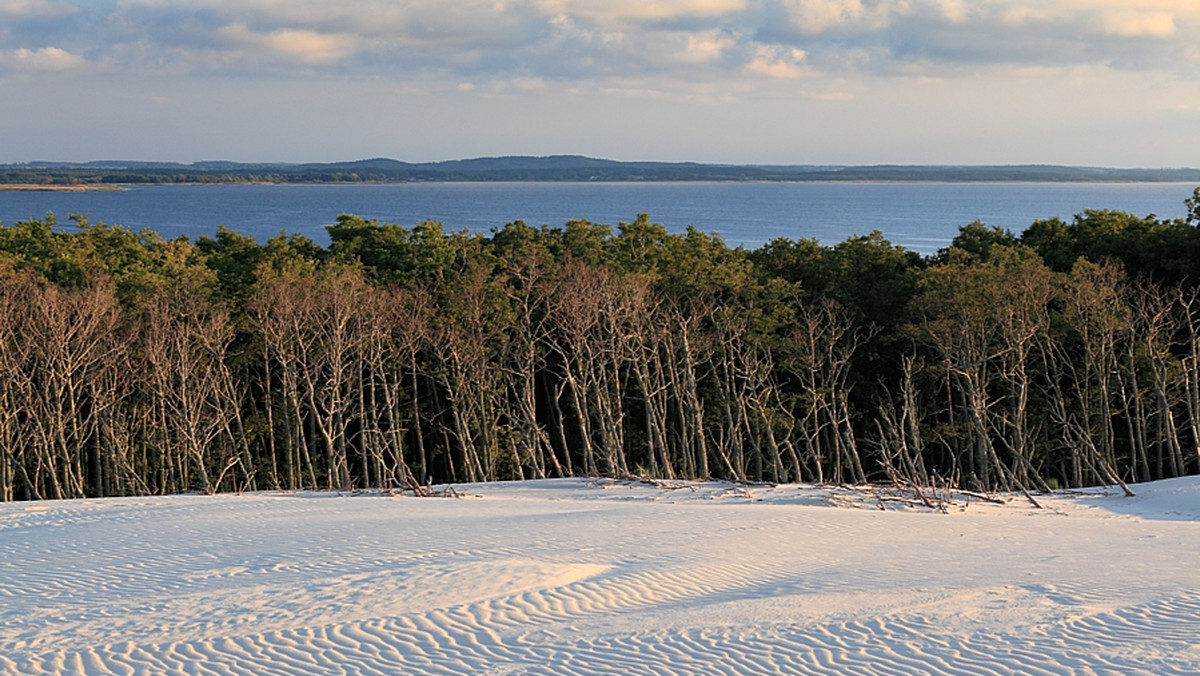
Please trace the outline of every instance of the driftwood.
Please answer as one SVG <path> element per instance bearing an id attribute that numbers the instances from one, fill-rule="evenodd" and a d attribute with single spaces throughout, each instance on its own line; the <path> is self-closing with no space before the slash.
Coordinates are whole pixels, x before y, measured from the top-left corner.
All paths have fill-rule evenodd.
<path id="1" fill-rule="evenodd" d="M 655 479 L 648 479 L 644 478 L 637 481 L 644 484 L 667 490 L 679 490 L 685 488 L 693 492 L 697 490 L 695 486 L 690 482 L 670 481 Z"/>
<path id="2" fill-rule="evenodd" d="M 364 496 L 362 495 L 393 497 L 408 494 L 418 497 L 447 497 L 460 498 L 464 496 L 451 485 L 435 489 L 431 481 L 423 486 L 411 477 L 407 476 L 404 486 L 397 486 L 381 489 L 356 489 L 346 492 L 351 496 Z"/>
<path id="3" fill-rule="evenodd" d="M 443 488 L 439 490 L 434 489 L 431 478 L 424 487 L 417 482 L 411 474 L 406 477 L 407 488 L 403 490 L 411 492 L 416 497 L 449 497 L 458 498 L 462 497 L 456 489 L 451 485 L 447 485 Z"/>
<path id="4" fill-rule="evenodd" d="M 962 489 L 960 489 L 956 492 L 975 498 L 979 500 L 996 504 L 1008 504 L 1004 500 L 984 493 Z"/>

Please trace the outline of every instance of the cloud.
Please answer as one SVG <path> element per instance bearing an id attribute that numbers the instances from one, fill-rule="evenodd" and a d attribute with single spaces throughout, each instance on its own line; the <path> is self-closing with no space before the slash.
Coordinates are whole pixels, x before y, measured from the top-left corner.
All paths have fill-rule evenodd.
<path id="1" fill-rule="evenodd" d="M 73 55 L 126 72 L 212 73 L 265 71 L 274 76 L 305 78 L 321 75 L 412 81 L 440 79 L 448 87 L 471 83 L 483 91 L 491 83 L 538 77 L 549 86 L 587 89 L 620 80 L 655 81 L 655 91 L 693 92 L 706 83 L 735 84 L 744 75 L 787 80 L 801 76 L 962 77 L 987 69 L 1058 68 L 1097 63 L 1120 69 L 1174 72 L 1185 78 L 1198 79 L 1196 49 L 1187 38 L 1200 28 L 1200 4 L 1192 0 L 1144 0 L 1133 7 L 1125 0 L 683 0 L 340 0 L 195 0 L 187 4 L 166 0 L 121 0 L 106 6 L 75 0 L 0 0 L 0 14 L 43 17 L 13 21 L 14 28 L 0 30 L 13 62 L 18 48 L 27 50 L 26 60 L 52 61 L 51 54 L 35 55 L 47 44 L 70 44 Z"/>
<path id="2" fill-rule="evenodd" d="M 1121 10 L 1108 13 L 1104 18 L 1103 23 L 1105 32 L 1111 35 L 1126 37 L 1144 37 L 1167 38 L 1172 37 L 1176 31 L 1175 17 L 1172 13 L 1162 11 L 1152 12 L 1133 10 Z"/>
<path id="3" fill-rule="evenodd" d="M 907 0 L 781 0 L 776 7 L 783 15 L 786 24 L 800 35 L 812 36 L 834 31 L 879 30 L 887 27 L 893 15 L 904 13 L 908 8 Z"/>
<path id="4" fill-rule="evenodd" d="M 805 50 L 811 67 L 835 73 L 868 72 L 878 75 L 964 77 L 986 70 L 1039 66 L 1055 68 L 1098 63 L 1121 70 L 1172 72 L 1192 80 L 1200 76 L 1190 55 L 1195 51 L 1186 37 L 1200 27 L 1200 4 L 1189 0 L 1143 0 L 1133 8 L 1123 0 L 1058 0 L 1050 3 L 1024 0 L 773 0 L 756 38 L 762 42 L 793 46 Z"/>
<path id="5" fill-rule="evenodd" d="M 551 15 L 566 15 L 606 24 L 623 24 L 650 21 L 659 21 L 689 17 L 713 17 L 739 12 L 746 8 L 748 0 L 537 0 L 535 4 L 542 11 Z"/>
<path id="6" fill-rule="evenodd" d="M 255 32 L 242 23 L 222 27 L 217 33 L 234 46 L 245 49 L 253 53 L 286 60 L 292 60 L 304 64 L 325 64 L 343 60 L 354 52 L 354 38 L 350 36 L 322 34 L 312 30 L 300 29 L 278 29 L 268 32 Z"/>
<path id="7" fill-rule="evenodd" d="M 735 39 L 731 36 L 716 30 L 686 34 L 686 45 L 679 54 L 680 59 L 687 62 L 710 62 L 719 60 L 725 53 L 736 45 Z"/>
<path id="8" fill-rule="evenodd" d="M 6 52 L 0 52 L 0 68 L 17 71 L 38 72 L 46 72 L 70 70 L 85 64 L 85 60 L 58 47 L 49 46 L 34 50 L 22 48 Z"/>
<path id="9" fill-rule="evenodd" d="M 1044 22 L 1052 19 L 1053 14 L 1043 7 L 1016 6 L 1006 8 L 997 13 L 1001 25 L 1008 27 L 1019 27 L 1026 24 Z"/>
<path id="10" fill-rule="evenodd" d="M 515 78 L 510 84 L 516 89 L 524 91 L 534 91 L 546 88 L 546 82 L 540 77 Z"/>
<path id="11" fill-rule="evenodd" d="M 806 55 L 803 50 L 764 46 L 758 46 L 753 59 L 744 67 L 747 73 L 775 79 L 797 79 L 806 73 L 804 63 Z"/>
<path id="12" fill-rule="evenodd" d="M 940 8 L 944 17 L 951 23 L 958 24 L 962 24 L 966 22 L 970 16 L 971 10 L 970 6 L 962 0 L 939 0 Z"/>
<path id="13" fill-rule="evenodd" d="M 0 0 L 0 17 L 6 17 L 11 19 L 51 18 L 70 15 L 77 13 L 78 9 L 65 2 L 54 2 L 50 0 Z"/>

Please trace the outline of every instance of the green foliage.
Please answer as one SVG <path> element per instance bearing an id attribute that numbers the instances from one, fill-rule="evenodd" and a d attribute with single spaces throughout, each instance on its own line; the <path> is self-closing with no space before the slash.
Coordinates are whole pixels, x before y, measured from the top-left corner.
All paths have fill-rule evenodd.
<path id="1" fill-rule="evenodd" d="M 1069 270 L 1079 255 L 1075 250 L 1074 235 L 1069 225 L 1057 217 L 1036 221 L 1021 234 L 1021 241 L 1039 254 L 1049 267 L 1057 271 L 1063 272 Z"/>
<path id="2" fill-rule="evenodd" d="M 10 227 L 0 227 L 0 255 L 17 269 L 29 271 L 42 283 L 68 287 L 77 287 L 100 278 L 113 279 L 119 300 L 127 306 L 137 305 L 141 295 L 173 281 L 186 269 L 204 266 L 204 255 L 183 240 L 166 241 L 150 230 L 137 234 L 123 227 L 90 223 L 85 217 L 73 215 L 74 230 L 61 228 L 51 213 L 46 218 L 19 222 Z"/>
<path id="3" fill-rule="evenodd" d="M 329 258 L 328 253 L 319 245 L 303 235 L 282 233 L 266 241 L 262 251 L 259 266 L 276 270 L 297 267 L 309 270 L 314 270 Z"/>
<path id="4" fill-rule="evenodd" d="M 201 237 L 196 243 L 196 248 L 204 257 L 206 265 L 215 272 L 221 294 L 232 301 L 237 306 L 242 305 L 250 296 L 254 287 L 256 271 L 265 259 L 265 251 L 253 237 L 236 233 L 222 225 L 218 227 L 215 238 Z"/>
<path id="5" fill-rule="evenodd" d="M 536 266 L 550 266 L 562 258 L 562 240 L 549 228 L 544 226 L 540 229 L 536 229 L 519 220 L 507 224 L 501 229 L 493 230 L 490 242 L 492 253 L 498 258 L 519 267 Z"/>
<path id="6" fill-rule="evenodd" d="M 846 307 L 862 323 L 875 325 L 886 331 L 893 330 L 906 320 L 906 310 L 915 291 L 916 280 L 924 264 L 920 256 L 899 246 L 893 246 L 877 231 L 865 236 L 853 237 L 832 247 L 828 258 L 826 294 Z"/>
<path id="7" fill-rule="evenodd" d="M 632 272 L 647 273 L 656 277 L 662 276 L 667 270 L 668 243 L 672 238 L 664 226 L 650 221 L 648 214 L 642 213 L 633 221 L 619 223 L 617 237 L 608 243 L 614 262 L 622 272 Z M 588 260 L 593 264 L 600 261 Z"/>
<path id="8" fill-rule="evenodd" d="M 330 255 L 333 260 L 344 261 L 353 261 L 361 265 L 373 279 L 383 282 L 398 282 L 412 273 L 411 248 L 411 232 L 401 226 L 388 224 L 381 225 L 375 220 L 367 221 L 351 214 L 341 214 L 336 218 L 336 223 L 325 228 L 331 238 Z"/>
<path id="9" fill-rule="evenodd" d="M 1097 264 L 1110 260 L 1121 262 L 1131 275 L 1138 277 L 1144 276 L 1168 283 L 1185 282 L 1192 286 L 1200 282 L 1200 229 L 1194 226 L 1197 209 L 1195 197 L 1187 199 L 1189 215 L 1187 220 L 1159 220 L 1152 215 L 1139 217 L 1121 211 L 1103 210 L 1086 210 L 1067 224 L 1059 219 L 1035 222 L 1022 236 L 1022 242 L 1032 248 L 1055 270 L 1065 272 L 1071 269 L 1077 259 L 1084 258 Z"/>
<path id="10" fill-rule="evenodd" d="M 1194 189 L 1192 196 L 1184 200 L 1185 207 L 1187 208 L 1187 215 L 1184 220 L 1187 226 L 1200 227 L 1200 186 Z"/>
<path id="11" fill-rule="evenodd" d="M 988 226 L 977 220 L 970 224 L 960 227 L 959 233 L 953 240 L 950 247 L 939 252 L 937 260 L 941 262 L 966 259 L 971 260 L 987 260 L 993 247 L 998 246 L 1013 248 L 1020 244 L 1018 238 L 1009 230 L 996 226 Z"/>
<path id="12" fill-rule="evenodd" d="M 750 252 L 749 256 L 760 276 L 765 279 L 782 279 L 792 283 L 798 283 L 805 289 L 817 293 L 823 293 L 828 287 L 829 281 L 826 274 L 827 258 L 830 250 L 812 239 L 804 239 L 792 240 L 780 238 L 770 241 L 760 249 Z"/>
<path id="13" fill-rule="evenodd" d="M 583 219 L 574 219 L 567 222 L 561 233 L 564 252 L 569 256 L 592 265 L 607 264 L 610 260 L 607 244 L 612 235 L 612 227 L 604 224 L 595 224 Z"/>

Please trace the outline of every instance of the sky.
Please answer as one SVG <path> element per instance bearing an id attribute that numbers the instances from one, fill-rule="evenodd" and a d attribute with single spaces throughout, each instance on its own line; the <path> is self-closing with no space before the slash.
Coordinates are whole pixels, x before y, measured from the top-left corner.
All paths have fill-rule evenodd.
<path id="1" fill-rule="evenodd" d="M 740 164 L 1061 164 L 1124 167 L 1200 167 L 1200 0 L 488 0 L 115 0 L 0 0 L 0 162 L 130 160 L 338 161 L 378 157 L 423 161 L 504 155 L 580 154 L 619 160 L 692 161 Z"/>

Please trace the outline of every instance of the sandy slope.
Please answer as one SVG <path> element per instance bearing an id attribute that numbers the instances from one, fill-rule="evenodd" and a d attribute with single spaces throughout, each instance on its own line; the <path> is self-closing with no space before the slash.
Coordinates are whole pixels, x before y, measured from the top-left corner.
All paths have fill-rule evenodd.
<path id="1" fill-rule="evenodd" d="M 462 499 L 276 493 L 0 504 L 0 673 L 195 674 L 426 673 L 557 674 L 661 673 L 1052 674 L 1200 674 L 1200 483 L 1195 478 L 1137 486 L 1137 499 L 1106 490 L 1047 497 L 1040 512 L 1017 498 L 1004 505 L 962 501 L 945 514 L 914 507 L 862 491 L 792 486 L 746 488 L 713 483 L 675 489 L 607 481 L 561 480 L 463 487 Z"/>

